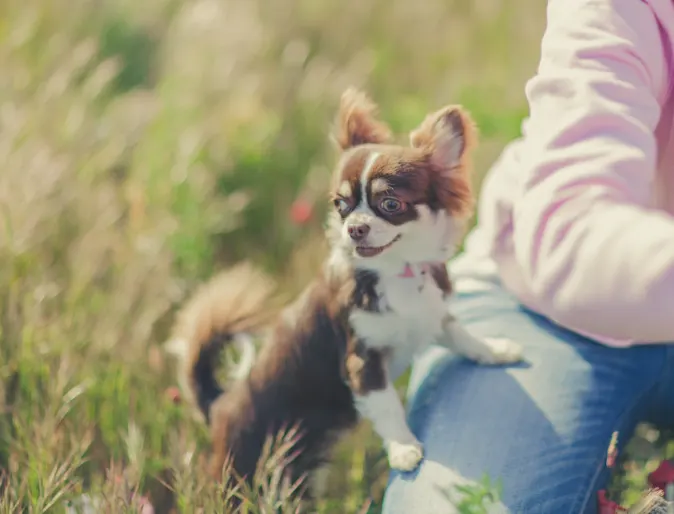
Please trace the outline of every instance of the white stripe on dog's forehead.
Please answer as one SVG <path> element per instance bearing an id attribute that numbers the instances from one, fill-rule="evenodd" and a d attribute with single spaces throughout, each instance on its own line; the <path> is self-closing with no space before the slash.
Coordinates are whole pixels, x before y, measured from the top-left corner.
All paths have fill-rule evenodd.
<path id="1" fill-rule="evenodd" d="M 373 195 L 384 193 L 389 190 L 389 183 L 385 179 L 381 178 L 377 178 L 372 181 L 371 186 L 371 191 Z"/>
<path id="2" fill-rule="evenodd" d="M 362 197 L 362 202 L 364 206 L 367 202 L 367 191 L 366 189 L 369 177 L 369 176 L 376 161 L 380 156 L 381 154 L 377 152 L 374 152 L 369 155 L 367 160 L 361 173 L 360 180 L 361 191 Z"/>

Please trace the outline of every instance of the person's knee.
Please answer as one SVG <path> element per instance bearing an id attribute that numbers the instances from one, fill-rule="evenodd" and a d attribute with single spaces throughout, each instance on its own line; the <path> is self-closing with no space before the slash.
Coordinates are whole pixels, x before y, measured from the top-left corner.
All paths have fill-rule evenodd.
<path id="1" fill-rule="evenodd" d="M 385 514 L 466 512 L 461 503 L 480 500 L 480 494 L 486 493 L 479 477 L 486 475 L 493 481 L 502 481 L 501 503 L 497 502 L 486 512 L 596 513 L 596 489 L 604 486 L 603 459 L 612 433 L 617 430 L 627 438 L 639 416 L 639 403 L 653 388 L 662 372 L 662 352 L 657 349 L 638 348 L 615 351 L 565 330 L 522 309 L 501 291 L 493 289 L 457 298 L 451 311 L 477 337 L 507 337 L 523 345 L 528 363 L 497 368 L 475 365 L 435 347 L 417 359 L 410 376 L 407 407 L 410 427 L 424 447 L 424 460 L 415 474 L 393 474 L 384 502 Z"/>
<path id="2" fill-rule="evenodd" d="M 439 513 L 448 514 L 458 514 L 462 512 L 484 512 L 490 514 L 505 514 L 510 511 L 498 500 L 498 491 L 487 484 L 474 481 L 467 479 L 454 470 L 432 461 L 424 461 L 417 472 L 413 474 L 397 474 L 393 475 L 384 499 L 383 514 L 435 514 Z M 482 511 L 475 510 L 478 505 L 483 507 Z"/>

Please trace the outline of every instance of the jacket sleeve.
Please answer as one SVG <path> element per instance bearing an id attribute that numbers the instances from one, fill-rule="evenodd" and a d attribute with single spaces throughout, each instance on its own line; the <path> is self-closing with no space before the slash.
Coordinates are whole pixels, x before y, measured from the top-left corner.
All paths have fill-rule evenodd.
<path id="1" fill-rule="evenodd" d="M 674 218 L 655 209 L 653 192 L 657 153 L 654 133 L 660 117 L 660 102 L 667 87 L 667 67 L 657 21 L 646 2 L 631 0 L 550 0 L 548 10 L 548 27 L 544 36 L 538 74 L 526 85 L 531 114 L 525 126 L 522 166 L 527 178 L 514 209 L 514 243 L 516 262 L 539 310 L 562 325 L 583 332 L 646 342 L 674 342 Z"/>

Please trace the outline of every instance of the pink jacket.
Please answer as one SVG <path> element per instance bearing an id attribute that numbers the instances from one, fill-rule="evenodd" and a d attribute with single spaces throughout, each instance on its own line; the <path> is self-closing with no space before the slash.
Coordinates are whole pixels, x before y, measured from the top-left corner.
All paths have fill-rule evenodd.
<path id="1" fill-rule="evenodd" d="M 479 224 L 467 239 L 463 263 L 488 262 L 498 273 L 503 283 L 523 304 L 563 326 L 607 344 L 620 346 L 648 342 L 674 342 L 674 95 L 670 94 L 674 80 L 671 59 L 674 41 L 674 2 L 670 0 L 549 0 L 548 21 L 537 75 L 525 86 L 531 114 L 522 127 L 522 138 L 509 145 L 485 179 L 478 211 Z"/>

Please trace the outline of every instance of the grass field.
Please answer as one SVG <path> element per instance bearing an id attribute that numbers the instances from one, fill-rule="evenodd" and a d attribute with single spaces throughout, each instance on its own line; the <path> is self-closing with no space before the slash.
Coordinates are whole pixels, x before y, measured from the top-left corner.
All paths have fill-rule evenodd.
<path id="1" fill-rule="evenodd" d="M 178 306 L 200 281 L 233 262 L 247 257 L 274 274 L 289 291 L 301 288 L 317 265 L 327 177 L 334 158 L 327 136 L 340 92 L 349 84 L 365 88 L 380 103 L 384 118 L 402 135 L 417 124 L 427 112 L 447 103 L 463 103 L 473 114 L 482 132 L 475 183 L 508 140 L 517 136 L 526 109 L 522 86 L 535 69 L 544 21 L 544 3 L 539 0 L 387 0 L 330 2 L 309 0 L 5 0 L 0 3 L 0 470 L 0 512 L 63 512 L 63 502 L 86 492 L 106 498 L 102 512 L 140 512 L 139 496 L 129 504 L 130 489 L 151 496 L 158 513 L 174 505 L 182 512 L 216 512 L 215 490 L 198 471 L 207 445 L 205 430 L 166 390 L 175 385 L 173 362 L 161 349 Z M 319 510 L 325 513 L 356 513 L 372 496 L 376 513 L 387 472 L 378 443 L 365 426 L 343 444 Z M 638 465 L 623 482 L 638 490 L 644 475 Z M 272 512 L 262 499 L 250 512 Z M 164 483 L 172 483 L 176 493 L 169 494 Z"/>

